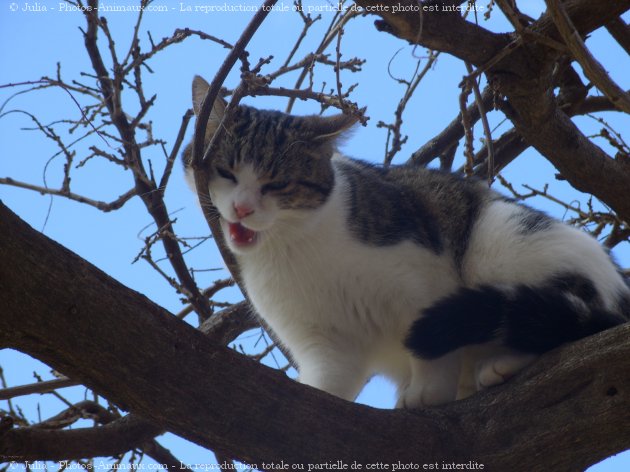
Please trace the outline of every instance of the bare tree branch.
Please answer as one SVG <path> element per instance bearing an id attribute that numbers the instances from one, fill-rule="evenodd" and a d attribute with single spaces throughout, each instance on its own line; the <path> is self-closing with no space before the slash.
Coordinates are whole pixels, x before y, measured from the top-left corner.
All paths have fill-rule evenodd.
<path id="1" fill-rule="evenodd" d="M 4 184 L 22 188 L 35 191 L 43 195 L 52 195 L 64 197 L 72 200 L 92 206 L 102 211 L 107 212 L 116 210 L 122 207 L 125 203 L 136 195 L 136 189 L 134 188 L 126 192 L 113 201 L 108 203 L 108 202 L 97 201 L 74 193 L 64 189 L 53 189 L 30 184 L 23 182 L 17 181 L 9 177 L 0 178 L 0 184 Z"/>
<path id="2" fill-rule="evenodd" d="M 31 384 L 7 388 L 0 390 L 0 400 L 5 400 L 24 395 L 28 395 L 36 393 L 45 393 L 62 388 L 78 385 L 79 383 L 71 379 L 65 377 L 62 378 L 39 382 Z"/>
<path id="3" fill-rule="evenodd" d="M 48 460 L 59 461 L 64 460 L 81 459 L 87 457 L 101 457 L 114 456 L 135 448 L 139 448 L 163 432 L 161 428 L 152 426 L 144 420 L 128 415 L 99 427 L 79 428 L 58 431 L 31 427 L 10 429 L 0 434 L 0 459 L 20 461 Z"/>
<path id="4" fill-rule="evenodd" d="M 449 124 L 446 128 L 419 149 L 413 153 L 408 162 L 410 164 L 425 166 L 455 144 L 464 137 L 465 132 L 459 114 Z M 467 107 L 466 113 L 472 123 L 477 122 L 480 118 L 479 108 L 477 102 Z M 494 98 L 492 88 L 486 87 L 482 93 L 481 98 L 481 102 L 485 108 L 490 107 Z"/>
<path id="5" fill-rule="evenodd" d="M 609 22 L 605 27 L 623 49 L 630 55 L 630 26 L 624 22 L 622 18 L 615 18 Z"/>
<path id="6" fill-rule="evenodd" d="M 382 127 L 388 129 L 384 163 L 389 166 L 395 156 L 401 149 L 408 137 L 401 137 L 401 129 L 403 122 L 402 116 L 406 108 L 408 103 L 421 81 L 431 69 L 439 56 L 439 53 L 435 53 L 430 50 L 421 71 L 420 68 L 423 59 L 417 59 L 416 67 L 411 80 L 395 79 L 397 82 L 405 85 L 405 91 L 398 104 L 394 113 L 394 122 L 390 124 L 382 122 L 377 123 L 377 127 Z"/>
<path id="7" fill-rule="evenodd" d="M 348 9 L 342 12 L 341 10 L 336 12 L 327 29 L 320 43 L 316 48 L 314 52 L 316 56 L 323 54 L 336 36 L 345 26 L 351 19 L 357 17 L 360 13 L 356 10 Z M 302 85 L 308 76 L 312 71 L 313 63 L 306 63 L 294 85 L 294 89 L 301 89 Z M 286 113 L 290 113 L 294 105 L 296 97 L 292 97 L 291 96 L 286 108 Z M 310 90 L 312 87 L 312 83 L 308 88 Z"/>
<path id="8" fill-rule="evenodd" d="M 493 144 L 492 135 L 486 113 L 486 109 L 483 103 L 483 98 L 479 89 L 479 87 L 475 79 L 468 79 L 471 83 L 475 98 L 475 103 L 478 109 L 485 137 L 485 146 L 487 153 L 486 158 L 488 162 L 488 167 L 487 177 L 488 185 L 492 184 L 494 178 L 495 160 L 494 146 Z M 472 67 L 469 63 L 465 63 L 469 75 L 472 73 Z"/>
<path id="9" fill-rule="evenodd" d="M 163 198 L 191 113 L 187 111 L 172 149 L 167 153 L 165 142 L 154 138 L 148 115 L 157 95 L 144 94 L 142 74 L 152 56 L 192 35 L 231 49 L 212 86 L 197 122 L 195 149 L 197 187 L 205 216 L 236 278 L 238 271 L 225 247 L 207 191 L 207 178 L 201 166 L 208 113 L 230 69 L 241 59 L 241 82 L 233 91 L 228 113 L 244 95 L 278 95 L 296 99 L 312 99 L 365 117 L 342 88 L 340 70 L 357 71 L 363 62 L 356 58 L 341 62 L 340 38 L 348 21 L 362 13 L 348 8 L 335 14 L 317 50 L 291 63 L 315 19 L 302 13 L 303 30 L 282 67 L 264 76 L 260 71 L 272 61 L 270 55 L 251 68 L 244 48 L 274 1 L 267 0 L 235 46 L 198 30 L 179 30 L 156 44 L 149 34 L 150 50 L 140 51 L 140 13 L 128 48 L 120 52 L 106 20 L 86 11 L 84 39 L 95 73 L 83 75 L 99 82 L 99 89 L 75 82 L 48 79 L 24 84 L 39 88 L 61 86 L 81 110 L 81 119 L 56 121 L 74 128 L 91 127 L 79 140 L 97 133 L 112 151 L 92 147 L 76 168 L 98 156 L 133 172 L 134 188 L 111 203 L 94 201 L 70 192 L 70 170 L 76 152 L 53 129 L 36 122 L 66 159 L 59 191 L 2 178 L 0 183 L 73 199 L 109 211 L 139 194 L 158 228 L 147 240 L 146 257 L 193 304 L 178 315 L 183 317 L 194 308 L 200 314 L 202 335 L 29 228 L 0 205 L 0 345 L 19 349 L 78 379 L 132 413 L 120 419 L 95 402 L 82 402 L 35 427 L 13 428 L 9 417 L 0 421 L 0 458 L 21 460 L 64 459 L 117 454 L 135 447 L 175 469 L 180 462 L 152 438 L 166 429 L 217 451 L 220 462 L 233 458 L 264 466 L 263 460 L 284 460 L 290 463 L 322 463 L 338 460 L 371 463 L 465 461 L 473 458 L 492 470 L 581 469 L 628 446 L 630 327 L 626 325 L 550 353 L 506 385 L 444 407 L 411 411 L 380 411 L 348 403 L 299 385 L 222 347 L 244 331 L 261 326 L 245 301 L 209 316 L 217 305 L 208 298 L 231 282 L 223 280 L 200 292 L 181 255 L 185 240 L 176 236 Z M 461 106 L 466 126 L 459 119 L 413 155 L 409 162 L 425 164 L 439 156 L 441 167 L 450 169 L 465 128 L 471 128 L 493 103 L 513 121 L 515 127 L 493 141 L 485 121 L 486 146 L 469 154 L 471 171 L 480 176 L 496 173 L 531 145 L 544 154 L 575 187 L 595 194 L 618 213 L 600 213 L 558 200 L 544 190 L 531 189 L 523 198 L 536 195 L 555 201 L 577 215 L 569 220 L 587 227 L 610 248 L 629 238 L 630 203 L 623 192 L 630 184 L 627 147 L 620 136 L 606 130 L 588 139 L 569 119 L 576 114 L 612 109 L 627 92 L 616 90 L 607 97 L 587 97 L 588 89 L 576 74 L 563 41 L 580 46 L 582 37 L 602 25 L 628 50 L 628 25 L 618 16 L 630 7 L 630 0 L 608 3 L 583 0 L 549 1 L 568 23 L 569 40 L 549 12 L 536 21 L 522 14 L 512 0 L 495 0 L 514 28 L 514 34 L 495 34 L 465 19 L 455 7 L 465 3 L 459 0 L 399 0 L 400 13 L 382 7 L 377 27 L 411 42 L 456 55 L 477 67 L 465 78 L 470 84 L 484 72 L 490 85 L 471 107 Z M 313 88 L 315 65 L 336 68 L 336 90 L 316 92 Z M 392 157 L 401 147 L 402 112 L 419 79 L 410 81 L 392 126 Z M 178 277 L 172 279 L 150 256 L 151 246 L 160 240 Z M 165 159 L 164 174 L 156 176 L 151 162 L 140 154 L 149 145 L 161 146 Z M 51 391 L 52 385 L 44 383 L 0 390 L 0 397 Z M 86 416 L 108 425 L 78 430 L 55 430 Z M 294 90 L 270 85 L 277 77 L 301 70 Z M 121 88 L 135 92 L 139 106 L 132 116 L 124 111 Z M 598 135 L 619 151 L 614 159 L 591 142 Z M 357 0 L 361 6 L 391 6 L 391 1 Z M 83 109 L 73 93 L 98 100 Z M 324 52 L 337 37 L 336 61 Z M 595 83 L 606 90 L 606 77 L 596 70 Z M 273 349 L 272 344 L 252 359 L 258 360 Z M 418 6 L 437 9 L 418 13 Z M 544 454 L 551 442 L 555 454 Z M 206 161 L 212 151 L 212 143 L 206 148 Z M 550 430 L 549 424 L 567 426 Z"/>
<path id="10" fill-rule="evenodd" d="M 221 345 L 226 345 L 235 340 L 241 334 L 246 331 L 260 326 L 259 321 L 255 315 L 247 302 L 240 302 L 217 313 L 203 323 L 200 327 L 200 331 L 209 336 L 215 342 Z"/>
<path id="11" fill-rule="evenodd" d="M 562 4 L 556 0 L 546 0 L 549 11 L 555 22 L 558 29 L 566 44 L 575 58 L 581 65 L 585 75 L 608 97 L 610 101 L 626 113 L 630 113 L 630 96 L 613 81 L 610 78 L 608 74 L 601 64 L 594 58 L 585 45 L 580 35 L 576 30 Z"/>
<path id="12" fill-rule="evenodd" d="M 81 419 L 92 419 L 100 424 L 106 424 L 120 418 L 120 415 L 113 413 L 101 405 L 91 400 L 85 400 L 72 405 L 68 408 L 52 417 L 31 426 L 33 428 L 51 430 L 59 430 L 75 423 Z"/>
<path id="13" fill-rule="evenodd" d="M 258 10 L 226 58 L 212 81 L 196 118 L 195 131 L 195 137 L 192 144 L 192 153 L 191 166 L 194 171 L 195 183 L 200 204 L 209 227 L 213 235 L 224 261 L 237 284 L 241 285 L 238 267 L 233 255 L 227 248 L 223 234 L 208 192 L 208 178 L 206 167 L 216 142 L 220 139 L 224 132 L 224 125 L 219 125 L 210 142 L 205 143 L 205 135 L 210 113 L 224 81 L 238 59 L 246 57 L 245 48 L 250 40 L 277 0 L 265 0 L 262 8 Z M 231 107 L 237 106 L 239 98 L 235 92 L 232 98 Z M 229 116 L 230 108 L 229 105 L 222 122 Z"/>
<path id="14" fill-rule="evenodd" d="M 542 44 L 531 45 L 527 51 L 520 49 L 517 43 L 506 56 L 503 52 L 509 43 L 504 36 L 493 34 L 467 22 L 458 15 L 439 13 L 423 15 L 421 35 L 418 16 L 413 12 L 393 14 L 388 10 L 378 12 L 385 20 L 387 27 L 381 22 L 376 25 L 402 38 L 439 50 L 449 52 L 474 64 L 485 64 L 496 56 L 500 56 L 487 71 L 491 83 L 507 99 L 501 107 L 523 138 L 545 156 L 576 189 L 593 194 L 606 203 L 624 219 L 630 222 L 630 201 L 617 189 L 630 188 L 630 172 L 624 164 L 616 161 L 585 137 L 564 112 L 559 109 L 551 93 L 553 68 L 559 52 Z M 578 0 L 569 0 L 563 5 L 578 32 L 585 34 L 617 17 L 630 7 L 630 0 L 621 0 L 612 4 Z M 530 27 L 535 33 L 557 40 L 559 35 L 550 16 L 546 14 Z M 383 2 L 372 0 L 356 0 L 357 4 L 364 6 L 383 6 Z M 469 50 L 474 43 L 476 51 Z M 451 27 L 457 34 L 450 32 Z"/>
<path id="15" fill-rule="evenodd" d="M 482 178 L 487 178 L 491 175 L 496 175 L 511 162 L 529 147 L 529 146 L 516 131 L 513 129 L 508 131 L 501 136 L 494 142 L 493 147 L 495 151 L 495 157 L 492 163 L 488 158 L 488 148 L 484 147 L 475 155 L 474 160 L 476 164 L 474 171 L 475 175 Z M 489 173 L 488 171 L 491 165 L 493 170 Z M 463 168 L 459 170 L 463 173 Z"/>
<path id="16" fill-rule="evenodd" d="M 28 227 L 4 207 L 0 206 L 0 302 L 0 345 L 27 352 L 73 378 L 77 378 L 113 402 L 196 443 L 249 463 L 284 460 L 289 464 L 334 461 L 426 463 L 441 460 L 466 462 L 473 458 L 490 470 L 578 470 L 627 447 L 630 437 L 630 377 L 630 325 L 621 326 L 550 353 L 506 385 L 440 408 L 383 411 L 344 401 L 295 382 L 232 351 L 207 341 L 206 337 L 141 296 L 123 287 L 73 254 Z M 4 457 L 15 453 L 2 440 L 0 446 Z M 134 382 L 116 382 L 122 378 L 135 378 Z M 548 454 L 547 445 L 554 444 L 554 454 Z M 110 349 L 112 339 L 117 339 L 116 349 Z M 565 425 L 551 430 L 548 424 Z M 191 378 L 196 380 L 194 388 L 189 388 Z"/>
<path id="17" fill-rule="evenodd" d="M 181 284 L 190 295 L 190 299 L 200 317 L 205 319 L 212 314 L 212 308 L 208 301 L 201 293 L 191 276 L 184 261 L 177 239 L 169 236 L 174 234 L 171 221 L 162 196 L 162 191 L 158 190 L 157 184 L 147 173 L 142 162 L 141 151 L 135 137 L 135 127 L 129 121 L 123 109 L 121 93 L 121 84 L 124 78 L 120 67 L 114 67 L 114 76 L 111 77 L 104 63 L 97 41 L 98 29 L 108 30 L 98 15 L 98 0 L 89 0 L 88 4 L 92 9 L 85 9 L 84 13 L 88 26 L 84 34 L 85 46 L 99 82 L 104 102 L 113 123 L 120 136 L 124 152 L 125 161 L 133 173 L 136 191 L 142 200 L 155 222 L 160 231 L 162 244 L 172 266 Z M 119 65 L 113 52 L 112 57 L 115 66 Z M 110 50 L 115 50 L 110 39 Z"/>

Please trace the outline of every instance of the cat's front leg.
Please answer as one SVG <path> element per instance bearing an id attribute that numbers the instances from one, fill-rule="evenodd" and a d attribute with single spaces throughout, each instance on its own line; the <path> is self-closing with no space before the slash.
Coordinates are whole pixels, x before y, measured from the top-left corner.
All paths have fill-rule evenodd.
<path id="1" fill-rule="evenodd" d="M 364 357 L 352 353 L 336 351 L 328 348 L 324 349 L 311 350 L 307 355 L 303 355 L 298 359 L 299 375 L 298 381 L 349 401 L 354 401 L 367 381 L 369 376 L 363 364 Z"/>
<path id="2" fill-rule="evenodd" d="M 415 357 L 411 357 L 411 377 L 409 385 L 400 392 L 396 408 L 416 408 L 444 404 L 455 400 L 456 398 L 460 368 L 460 353 L 456 351 L 434 360 L 425 360 Z"/>

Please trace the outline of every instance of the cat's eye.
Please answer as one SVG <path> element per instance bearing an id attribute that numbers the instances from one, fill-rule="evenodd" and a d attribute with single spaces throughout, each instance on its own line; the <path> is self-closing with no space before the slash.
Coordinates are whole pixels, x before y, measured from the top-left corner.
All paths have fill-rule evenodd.
<path id="1" fill-rule="evenodd" d="M 289 187 L 289 182 L 283 181 L 280 181 L 276 182 L 270 182 L 266 184 L 261 187 L 261 194 L 265 194 L 269 192 L 275 192 L 284 190 Z"/>
<path id="2" fill-rule="evenodd" d="M 220 176 L 225 179 L 229 180 L 235 183 L 237 182 L 237 180 L 233 173 L 226 169 L 225 168 L 217 167 L 216 170 L 219 176 Z"/>

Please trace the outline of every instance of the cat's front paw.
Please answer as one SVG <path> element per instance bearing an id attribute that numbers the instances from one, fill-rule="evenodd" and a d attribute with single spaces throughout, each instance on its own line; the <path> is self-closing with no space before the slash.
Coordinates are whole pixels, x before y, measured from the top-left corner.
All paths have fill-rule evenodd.
<path id="1" fill-rule="evenodd" d="M 506 382 L 510 378 L 525 367 L 533 362 L 537 356 L 530 354 L 507 354 L 498 357 L 494 357 L 483 362 L 478 367 L 476 377 L 477 388 L 480 390 Z"/>

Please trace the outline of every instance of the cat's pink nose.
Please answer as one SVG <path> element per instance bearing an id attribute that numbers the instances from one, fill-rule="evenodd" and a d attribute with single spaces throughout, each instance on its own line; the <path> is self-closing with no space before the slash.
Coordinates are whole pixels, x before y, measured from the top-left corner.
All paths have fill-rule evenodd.
<path id="1" fill-rule="evenodd" d="M 242 219 L 254 213 L 253 209 L 247 205 L 243 204 L 238 204 L 234 203 L 234 209 L 236 214 L 239 219 Z"/>

